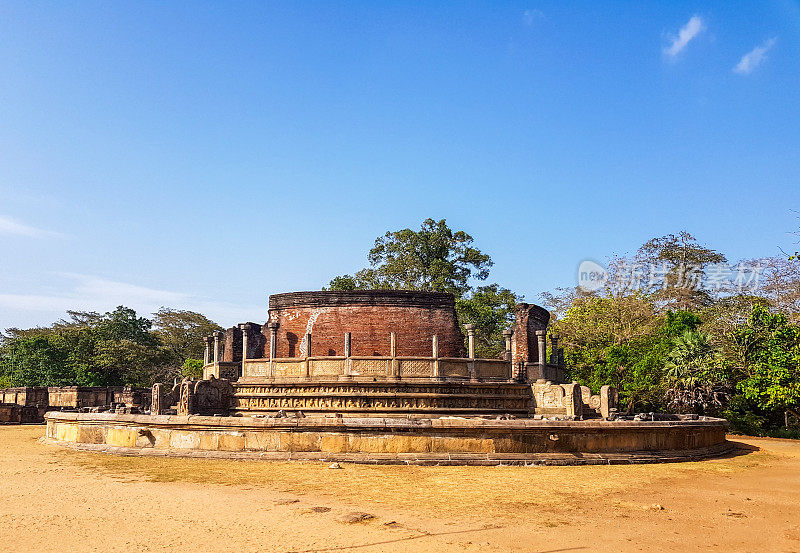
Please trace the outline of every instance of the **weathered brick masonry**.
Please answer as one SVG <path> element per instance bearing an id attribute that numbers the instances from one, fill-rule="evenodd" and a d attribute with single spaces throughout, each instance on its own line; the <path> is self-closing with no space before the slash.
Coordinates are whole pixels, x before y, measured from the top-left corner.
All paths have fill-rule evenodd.
<path id="1" fill-rule="evenodd" d="M 278 322 L 276 357 L 301 357 L 306 353 L 305 334 L 311 333 L 311 356 L 344 355 L 345 332 L 351 332 L 352 356 L 390 356 L 390 332 L 396 332 L 396 356 L 432 356 L 432 335 L 438 335 L 439 357 L 465 357 L 464 337 L 459 327 L 453 296 L 449 294 L 395 290 L 370 290 L 366 291 L 347 291 L 297 292 L 270 296 L 269 322 Z M 268 357 L 269 331 L 267 324 L 261 330 L 264 339 L 260 342 L 266 350 L 258 357 Z M 241 334 L 238 343 L 233 343 L 234 356 L 241 349 Z"/>

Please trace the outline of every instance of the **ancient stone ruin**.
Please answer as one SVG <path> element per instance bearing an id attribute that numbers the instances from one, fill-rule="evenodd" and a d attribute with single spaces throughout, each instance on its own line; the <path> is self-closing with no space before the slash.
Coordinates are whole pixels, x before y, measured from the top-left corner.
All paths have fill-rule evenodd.
<path id="1" fill-rule="evenodd" d="M 514 324 L 505 332 L 505 349 L 496 359 L 475 356 L 475 329 L 470 325 L 460 326 L 451 294 L 393 290 L 298 292 L 271 296 L 266 324 L 244 323 L 206 337 L 203 379 L 153 386 L 151 414 L 113 413 L 48 413 L 48 438 L 57 443 L 92 447 L 188 454 L 254 456 L 258 458 L 327 459 L 362 462 L 469 463 L 485 464 L 550 462 L 583 464 L 621 459 L 627 462 L 693 458 L 726 452 L 726 420 L 673 415 L 619 416 L 616 390 L 605 385 L 597 394 L 575 383 L 564 382 L 564 359 L 556 336 L 547 334 L 550 313 L 537 305 L 517 304 Z"/>
<path id="2" fill-rule="evenodd" d="M 14 387 L 0 390 L 0 423 L 43 423 L 45 413 L 49 411 L 79 411 L 90 412 L 109 411 L 131 413 L 143 413 L 150 410 L 151 389 L 121 386 L 61 386 L 59 387 Z"/>

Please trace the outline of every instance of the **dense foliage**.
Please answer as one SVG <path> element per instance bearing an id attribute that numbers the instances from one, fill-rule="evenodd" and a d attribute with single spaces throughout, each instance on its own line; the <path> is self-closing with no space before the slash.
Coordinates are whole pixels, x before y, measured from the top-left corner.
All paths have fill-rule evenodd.
<path id="1" fill-rule="evenodd" d="M 598 290 L 564 289 L 545 295 L 556 319 L 550 330 L 560 335 L 571 378 L 596 390 L 607 383 L 618 387 L 623 410 L 693 412 L 728 417 L 736 429 L 752 433 L 769 433 L 780 427 L 796 425 L 800 414 L 800 261 L 777 258 L 744 261 L 735 266 L 720 266 L 726 257 L 698 243 L 690 234 L 684 232 L 648 241 L 634 257 L 611 259 L 605 285 Z M 659 269 L 655 279 L 652 273 L 654 267 Z"/>
<path id="2" fill-rule="evenodd" d="M 162 309 L 156 315 L 157 326 L 153 329 L 153 321 L 137 315 L 134 310 L 120 306 L 116 310 L 103 314 L 71 311 L 69 321 L 62 320 L 49 327 L 24 330 L 14 328 L 7 329 L 0 342 L 0 387 L 18 386 L 101 385 L 126 385 L 149 386 L 158 381 L 169 381 L 185 373 L 188 356 L 197 353 L 197 349 L 203 347 L 199 338 L 220 327 L 201 315 L 191 312 Z"/>

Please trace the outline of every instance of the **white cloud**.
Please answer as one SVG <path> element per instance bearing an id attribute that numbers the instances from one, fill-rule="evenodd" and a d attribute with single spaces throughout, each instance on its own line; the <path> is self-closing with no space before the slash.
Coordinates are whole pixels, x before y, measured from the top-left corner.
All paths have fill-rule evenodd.
<path id="1" fill-rule="evenodd" d="M 9 217 L 0 215 L 0 235 L 15 235 L 36 238 L 51 236 L 58 236 L 60 233 L 39 229 L 19 222 Z"/>
<path id="2" fill-rule="evenodd" d="M 754 48 L 743 56 L 738 63 L 732 70 L 736 73 L 746 75 L 750 73 L 764 61 L 766 54 L 776 43 L 776 38 L 773 37 L 764 42 L 763 44 Z"/>
<path id="3" fill-rule="evenodd" d="M 546 22 L 546 17 L 542 11 L 538 9 L 526 9 L 523 14 L 523 21 L 525 25 L 530 27 L 537 21 L 541 20 Z"/>
<path id="4" fill-rule="evenodd" d="M 246 321 L 265 322 L 267 317 L 266 306 L 245 307 L 225 302 L 194 297 L 186 293 L 150 288 L 95 276 L 70 273 L 60 275 L 74 282 L 71 286 L 67 285 L 63 293 L 51 294 L 0 294 L 0 309 L 20 312 L 39 313 L 34 318 L 43 324 L 47 324 L 65 316 L 67 310 L 78 310 L 104 312 L 112 310 L 121 304 L 133 308 L 141 315 L 148 316 L 163 306 L 200 312 L 224 326 Z M 6 325 L 20 326 L 16 321 L 1 321 Z"/>
<path id="5" fill-rule="evenodd" d="M 690 19 L 679 31 L 678 36 L 672 37 L 670 46 L 665 47 L 663 51 L 665 55 L 671 58 L 675 58 L 678 54 L 684 50 L 691 40 L 704 30 L 705 26 L 700 16 L 694 15 Z"/>

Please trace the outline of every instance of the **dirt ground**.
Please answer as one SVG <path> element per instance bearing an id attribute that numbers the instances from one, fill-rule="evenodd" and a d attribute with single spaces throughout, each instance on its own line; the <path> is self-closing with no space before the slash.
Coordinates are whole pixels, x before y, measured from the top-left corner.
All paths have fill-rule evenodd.
<path id="1" fill-rule="evenodd" d="M 735 456 L 701 462 L 657 465 L 568 467 L 419 467 L 343 465 L 342 469 L 330 469 L 326 464 L 223 461 L 196 459 L 131 458 L 71 451 L 38 443 L 44 426 L 0 426 L 0 550 L 14 552 L 129 552 L 133 551 L 246 552 L 424 551 L 489 552 L 655 551 L 800 552 L 800 441 L 731 437 L 742 445 Z M 352 513 L 373 515 L 364 520 Z"/>

